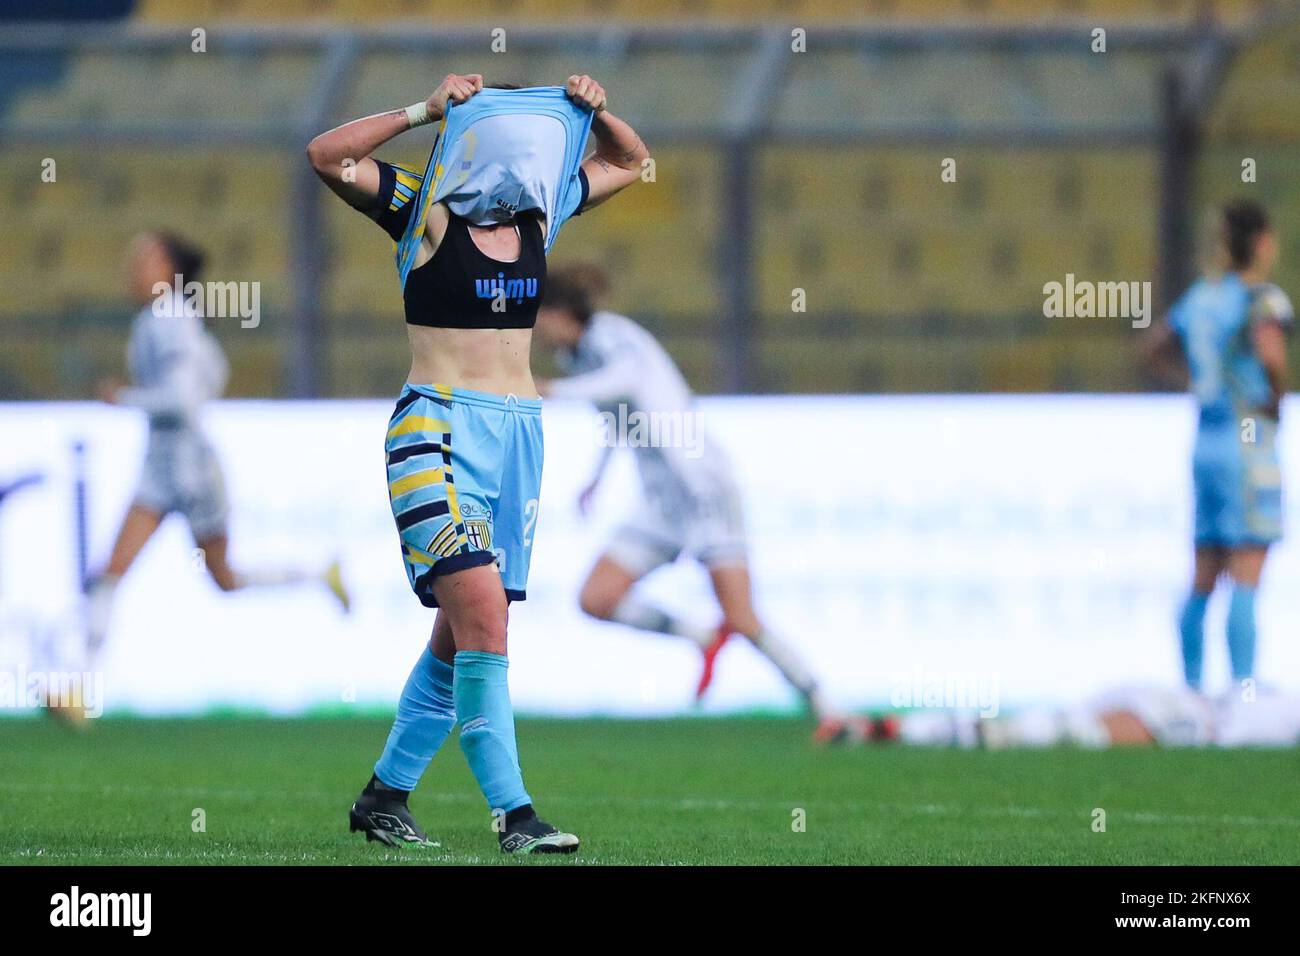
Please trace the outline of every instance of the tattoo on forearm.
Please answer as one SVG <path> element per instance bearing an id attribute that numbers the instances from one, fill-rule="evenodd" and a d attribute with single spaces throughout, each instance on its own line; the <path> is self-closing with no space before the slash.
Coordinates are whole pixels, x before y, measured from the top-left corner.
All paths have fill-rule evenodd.
<path id="1" fill-rule="evenodd" d="M 638 136 L 637 145 L 632 149 L 624 153 L 622 158 L 624 162 L 630 162 L 634 160 L 641 151 L 645 149 L 643 142 Z"/>
<path id="2" fill-rule="evenodd" d="M 610 168 L 609 164 L 605 160 L 598 156 L 593 156 L 594 161 L 605 171 L 608 172 Z"/>

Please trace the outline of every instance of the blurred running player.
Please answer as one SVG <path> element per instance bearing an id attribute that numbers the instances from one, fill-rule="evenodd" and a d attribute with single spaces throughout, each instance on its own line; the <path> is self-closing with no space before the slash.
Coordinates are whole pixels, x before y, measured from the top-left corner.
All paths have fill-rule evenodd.
<path id="1" fill-rule="evenodd" d="M 580 839 L 541 820 L 523 783 L 507 677 L 507 631 L 510 602 L 524 600 L 539 502 L 543 449 L 541 405 L 530 369 L 531 334 L 547 279 L 545 206 L 539 203 L 537 122 L 521 109 L 504 113 L 513 124 L 512 135 L 479 136 L 474 145 L 484 179 L 475 195 L 491 202 L 492 215 L 484 218 L 420 187 L 438 172 L 395 166 L 372 157 L 386 142 L 416 126 L 453 119 L 453 108 L 481 95 L 486 103 L 529 100 L 484 92 L 483 76 L 449 74 L 425 102 L 348 122 L 313 139 L 307 155 L 320 178 L 342 199 L 379 224 L 400 247 L 409 230 L 416 250 L 402 288 L 412 364 L 394 411 L 385 444 L 390 500 L 411 588 L 424 606 L 438 609 L 431 638 L 409 675 L 390 735 L 368 783 L 349 811 L 350 829 L 392 847 L 433 845 L 410 813 L 407 798 L 455 725 L 460 724 L 460 745 L 493 815 L 501 851 L 511 853 L 567 853 L 577 850 Z M 649 153 L 631 126 L 607 111 L 605 90 L 591 77 L 574 75 L 550 109 L 571 119 L 589 113 L 596 149 L 572 175 L 581 187 L 573 210 L 589 209 L 635 182 Z M 508 300 L 490 295 L 493 286 L 518 290 Z M 552 96 L 544 87 L 532 99 Z M 422 194 L 429 206 L 417 211 Z"/>
<path id="2" fill-rule="evenodd" d="M 108 563 L 90 586 L 88 605 L 88 656 L 92 662 L 104 644 L 117 585 L 167 515 L 178 512 L 186 519 L 209 574 L 223 592 L 257 585 L 287 585 L 316 580 L 326 585 L 346 610 L 349 602 L 336 562 L 317 574 L 287 568 L 237 572 L 228 564 L 228 504 L 220 464 L 199 420 L 204 403 L 222 394 L 229 369 L 216 339 L 205 329 L 202 317 L 182 293 L 185 284 L 199 281 L 204 254 L 173 233 L 159 231 L 141 234 L 131 243 L 126 262 L 128 294 L 141 308 L 133 322 L 127 354 L 132 386 L 110 381 L 100 384 L 100 399 L 140 409 L 148 417 L 148 441 L 142 476 L 134 499 L 124 519 Z"/>
<path id="3" fill-rule="evenodd" d="M 1234 694 L 1213 703 L 1191 688 L 1132 686 L 1108 691 L 1068 708 L 1034 708 L 983 719 L 969 712 L 918 709 L 895 715 L 890 721 L 891 733 L 885 738 L 908 745 L 1003 748 L 1069 745 L 1093 749 L 1150 746 L 1171 747 L 1290 747 L 1300 744 L 1300 696 L 1264 691 L 1249 700 Z"/>
<path id="4" fill-rule="evenodd" d="M 858 739 L 867 733 L 863 722 L 833 713 L 811 672 L 791 646 L 760 621 L 754 609 L 741 504 L 725 453 L 697 428 L 690 448 L 684 441 L 626 444 L 634 452 L 646 500 L 641 508 L 618 529 L 581 589 L 580 607 L 591 616 L 645 631 L 690 639 L 704 657 L 696 696 L 700 698 L 711 683 L 717 653 L 733 634 L 743 634 L 801 694 L 818 722 L 815 738 L 822 741 Z M 694 415 L 692 392 L 670 356 L 649 332 L 626 316 L 596 309 L 595 301 L 609 284 L 599 267 L 582 265 L 551 272 L 538 317 L 538 340 L 555 349 L 559 364 L 572 375 L 540 385 L 546 396 L 592 401 L 609 421 L 650 420 L 685 423 Z M 684 552 L 707 569 L 724 618 L 714 630 L 689 623 L 631 593 L 635 583 L 658 567 L 671 563 Z M 617 442 L 605 441 L 595 474 L 580 497 L 579 506 L 585 512 Z"/>
<path id="5" fill-rule="evenodd" d="M 1264 208 L 1252 201 L 1236 201 L 1222 209 L 1218 261 L 1173 306 L 1166 322 L 1155 327 L 1148 345 L 1153 361 L 1164 368 L 1181 356 L 1189 370 L 1191 389 L 1200 411 L 1193 461 L 1195 496 L 1195 569 L 1191 589 L 1179 620 L 1185 679 L 1190 687 L 1201 688 L 1205 611 L 1216 582 L 1226 572 L 1231 582 L 1227 635 L 1233 679 L 1238 685 L 1254 676 L 1256 635 L 1255 596 L 1269 547 L 1282 535 L 1282 483 L 1276 447 L 1280 406 L 1287 387 L 1287 336 L 1295 314 L 1286 293 L 1269 282 L 1279 251 L 1277 237 Z"/>

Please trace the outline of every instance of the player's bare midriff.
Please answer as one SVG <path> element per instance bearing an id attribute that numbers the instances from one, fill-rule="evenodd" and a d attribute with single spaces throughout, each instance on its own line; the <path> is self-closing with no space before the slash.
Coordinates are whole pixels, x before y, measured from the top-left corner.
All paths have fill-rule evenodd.
<path id="1" fill-rule="evenodd" d="M 412 384 L 439 384 L 502 395 L 514 395 L 519 398 L 537 398 L 538 394 L 530 369 L 531 329 L 452 329 L 407 325 L 412 352 L 412 363 L 408 381 Z"/>
<path id="2" fill-rule="evenodd" d="M 407 381 L 415 385 L 438 384 L 521 398 L 539 398 L 530 367 L 532 329 L 459 329 L 407 325 L 413 363 Z M 486 229 L 471 227 L 470 236 L 485 256 L 505 262 L 511 261 L 520 255 L 521 241 L 516 227 Z M 416 258 L 416 267 L 423 265 L 435 252 L 447 229 L 446 207 L 436 203 L 431 209 L 426 235 Z"/>

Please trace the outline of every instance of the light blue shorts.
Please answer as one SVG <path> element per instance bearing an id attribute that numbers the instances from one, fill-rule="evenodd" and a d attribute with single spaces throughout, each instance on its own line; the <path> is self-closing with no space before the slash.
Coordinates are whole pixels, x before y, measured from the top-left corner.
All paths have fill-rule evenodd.
<path id="1" fill-rule="evenodd" d="M 496 563 L 508 600 L 525 600 L 533 534 L 537 518 L 543 462 L 541 400 L 501 396 L 443 385 L 405 385 L 391 418 L 385 444 L 390 502 L 401 541 L 403 559 L 412 589 L 426 607 L 438 607 L 431 585 L 440 576 L 464 569 Z"/>
<path id="2" fill-rule="evenodd" d="M 1205 546 L 1240 547 L 1271 544 L 1282 537 L 1283 526 L 1282 481 L 1275 441 L 1276 424 L 1260 417 L 1254 441 L 1244 441 L 1237 427 L 1202 429 L 1198 436 L 1193 463 L 1195 502 L 1195 544 Z"/>

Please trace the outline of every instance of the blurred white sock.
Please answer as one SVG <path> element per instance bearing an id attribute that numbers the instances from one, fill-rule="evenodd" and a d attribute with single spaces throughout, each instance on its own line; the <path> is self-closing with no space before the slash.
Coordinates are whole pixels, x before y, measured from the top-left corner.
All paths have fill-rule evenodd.
<path id="1" fill-rule="evenodd" d="M 702 648 L 707 647 L 714 639 L 714 632 L 710 629 L 686 622 L 654 606 L 627 595 L 616 607 L 611 616 L 612 621 L 640 630 L 687 638 Z"/>
<path id="2" fill-rule="evenodd" d="M 116 590 L 120 581 L 118 576 L 105 573 L 99 576 L 91 585 L 87 595 L 86 606 L 86 653 L 88 664 L 98 655 L 106 640 Z"/>
<path id="3" fill-rule="evenodd" d="M 753 645 L 775 665 L 789 683 L 793 686 L 804 696 L 813 715 L 820 719 L 830 715 L 830 711 L 813 675 L 791 646 L 766 629 L 753 638 Z"/>

